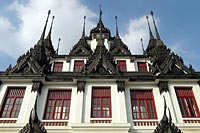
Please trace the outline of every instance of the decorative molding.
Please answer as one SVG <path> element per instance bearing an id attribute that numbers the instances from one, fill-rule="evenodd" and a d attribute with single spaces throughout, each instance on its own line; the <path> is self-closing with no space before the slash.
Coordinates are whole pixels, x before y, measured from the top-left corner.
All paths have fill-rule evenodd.
<path id="1" fill-rule="evenodd" d="M 39 95 L 41 92 L 41 88 L 42 90 L 43 85 L 42 81 L 36 80 L 31 81 L 33 82 L 32 88 L 31 92 L 32 90 L 34 93 L 36 90 Z"/>
<path id="2" fill-rule="evenodd" d="M 77 83 L 77 92 L 79 92 L 83 91 L 84 92 L 85 91 L 85 87 L 86 81 L 84 80 L 78 80 Z"/>
<path id="3" fill-rule="evenodd" d="M 164 111 L 163 116 L 161 120 L 157 126 L 153 133 L 181 133 L 183 132 L 179 129 L 178 128 L 173 122 L 172 124 L 172 119 L 171 114 L 169 109 L 168 107 L 169 115 L 169 116 L 166 115 L 166 111 L 167 107 L 165 97 L 163 97 L 164 99 Z"/>
<path id="4" fill-rule="evenodd" d="M 119 92 L 125 91 L 125 81 L 118 80 L 116 81 L 117 85 L 118 92 L 121 91 Z"/>
<path id="5" fill-rule="evenodd" d="M 159 88 L 160 94 L 164 93 L 162 92 L 167 92 L 168 91 L 169 93 L 168 82 L 169 81 L 159 81 L 158 85 L 157 85 Z"/>
<path id="6" fill-rule="evenodd" d="M 30 113 L 29 121 L 28 122 L 18 133 L 47 133 L 47 131 L 44 126 L 41 122 L 42 121 L 38 118 L 37 107 L 37 98 L 39 97 L 36 97 L 34 108 L 33 107 Z"/>

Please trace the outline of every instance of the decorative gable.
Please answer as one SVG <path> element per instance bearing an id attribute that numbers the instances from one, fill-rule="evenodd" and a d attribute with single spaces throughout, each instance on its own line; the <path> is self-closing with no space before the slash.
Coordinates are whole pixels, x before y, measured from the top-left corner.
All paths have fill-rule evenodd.
<path id="1" fill-rule="evenodd" d="M 123 43 L 119 36 L 117 37 L 115 37 L 113 41 L 113 43 L 110 47 L 110 51 L 112 55 L 131 55 L 131 54 L 130 50 L 129 50 L 127 45 Z"/>
<path id="2" fill-rule="evenodd" d="M 102 38 L 101 38 L 98 43 L 96 48 L 94 52 L 86 64 L 83 71 L 84 74 L 91 74 L 89 73 L 98 74 L 115 74 L 119 73 L 120 70 L 119 69 L 112 56 L 108 51 L 105 46 Z"/>

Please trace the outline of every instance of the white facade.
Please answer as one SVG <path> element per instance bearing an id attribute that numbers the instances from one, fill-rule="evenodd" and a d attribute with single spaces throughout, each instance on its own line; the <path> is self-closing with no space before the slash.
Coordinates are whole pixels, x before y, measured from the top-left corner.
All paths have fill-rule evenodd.
<path id="1" fill-rule="evenodd" d="M 194 110 L 200 115 L 200 86 L 199 84 L 200 74 L 197 72 L 190 73 L 190 69 L 186 67 L 182 62 L 175 57 L 178 61 L 170 60 L 173 53 L 166 52 L 167 48 L 164 49 L 167 54 L 164 61 L 157 52 L 155 58 L 151 58 L 151 47 L 146 50 L 147 54 L 137 55 L 132 55 L 124 43 L 122 43 L 119 36 L 111 37 L 109 30 L 102 26 L 100 20 L 97 27 L 92 30 L 92 39 L 87 40 L 89 48 L 80 42 L 69 55 L 51 55 L 49 64 L 44 64 L 36 71 L 38 66 L 45 61 L 33 58 L 31 54 L 27 56 L 26 61 L 20 60 L 20 63 L 6 72 L 0 72 L 0 80 L 2 83 L 0 87 L 0 132 L 11 133 L 19 132 L 29 121 L 31 111 L 35 104 L 37 105 L 37 113 L 46 130 L 50 133 L 94 133 L 114 133 L 153 133 L 162 118 L 164 113 L 164 101 L 163 96 L 165 97 L 167 106 L 171 113 L 172 121 L 183 133 L 200 133 L 200 117 L 183 117 L 175 89 L 177 87 L 188 87 L 192 90 L 198 109 Z M 45 119 L 45 111 L 47 107 L 48 95 L 51 90 L 70 90 L 71 94 L 68 119 Z M 144 90 L 152 93 L 153 99 L 151 105 L 155 105 L 154 118 L 134 118 L 133 105 L 131 97 L 131 90 L 140 91 Z M 110 90 L 110 108 L 108 107 L 111 114 L 109 117 L 92 117 L 92 103 L 93 89 L 96 87 L 108 87 Z M 5 104 L 9 87 L 25 87 L 25 92 L 19 114 L 17 118 L 3 118 L 2 111 L 6 110 Z M 75 61 L 82 60 L 85 66 L 80 66 L 82 71 L 75 73 Z M 54 71 L 55 62 L 62 62 L 61 71 Z M 99 44 L 93 34 L 98 35 L 102 39 L 102 33 L 104 38 L 103 44 Z M 77 55 L 77 49 L 86 53 L 90 47 L 92 54 Z M 122 72 L 118 61 L 125 61 L 125 72 Z M 138 62 L 142 62 L 146 70 L 141 71 Z M 45 72 L 41 72 L 45 66 L 50 66 L 50 71 Z M 172 62 L 169 66 L 168 60 Z M 162 64 L 157 59 L 161 59 Z M 159 47 L 164 45 L 159 44 Z M 35 46 L 40 47 L 40 45 Z M 93 62 L 94 64 L 90 66 Z"/>

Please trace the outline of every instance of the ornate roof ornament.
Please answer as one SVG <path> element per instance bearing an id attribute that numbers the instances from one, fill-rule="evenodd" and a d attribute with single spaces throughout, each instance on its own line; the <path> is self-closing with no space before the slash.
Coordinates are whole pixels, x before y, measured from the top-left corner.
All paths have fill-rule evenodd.
<path id="1" fill-rule="evenodd" d="M 46 29 L 49 17 L 49 16 L 51 12 L 51 10 L 49 10 L 48 13 L 45 25 L 42 33 L 39 41 L 44 40 Z"/>
<path id="2" fill-rule="evenodd" d="M 102 16 L 103 12 L 102 14 L 101 4 L 100 6 L 99 17 L 99 21 L 96 27 L 91 30 L 90 33 L 90 37 L 91 37 L 93 33 L 100 33 L 100 26 L 101 28 L 102 33 L 107 33 L 110 38 L 110 30 L 104 26 L 104 25 L 102 21 Z"/>
<path id="3" fill-rule="evenodd" d="M 50 71 L 50 66 L 48 57 L 51 53 L 54 54 L 55 54 L 55 52 L 53 48 L 52 44 L 47 42 L 46 39 L 44 40 L 45 33 L 49 17 L 50 13 L 50 11 L 49 9 L 45 25 L 41 36 L 39 40 L 35 46 L 34 44 L 34 48 L 30 48 L 30 50 L 25 54 L 24 54 L 17 59 L 17 64 L 12 68 L 7 69 L 6 73 L 8 74 L 13 73 L 19 73 L 26 74 L 35 73 L 39 74 L 46 73 Z M 52 23 L 53 25 L 53 21 L 52 19 Z M 51 27 L 52 29 L 52 26 Z"/>
<path id="4" fill-rule="evenodd" d="M 61 39 L 60 37 L 58 40 L 58 43 L 56 53 L 58 55 L 59 48 Z"/>
<path id="5" fill-rule="evenodd" d="M 83 69 L 82 74 L 98 74 L 105 75 L 114 74 L 118 74 L 120 71 L 111 54 L 109 53 L 104 44 L 104 40 L 102 36 L 101 24 L 100 27 L 100 37 L 95 50 L 94 52 L 89 59 Z"/>
<path id="6" fill-rule="evenodd" d="M 148 16 L 146 16 L 147 21 L 149 30 L 150 40 L 154 39 L 154 37 L 152 33 L 151 28 L 149 23 Z"/>
<path id="7" fill-rule="evenodd" d="M 51 35 L 52 28 L 55 16 L 54 17 L 53 15 L 52 20 L 49 32 L 45 40 L 44 47 L 45 47 L 45 51 L 46 55 L 50 55 L 55 54 L 55 52 L 54 48 L 52 44 Z"/>
<path id="8" fill-rule="evenodd" d="M 142 37 L 140 40 L 141 42 L 143 54 L 145 53 L 143 42 L 143 41 Z"/>
<path id="9" fill-rule="evenodd" d="M 114 38 L 113 42 L 110 46 L 110 53 L 113 55 L 131 55 L 131 54 L 130 50 L 129 50 L 127 45 L 123 43 L 119 35 L 118 28 L 117 20 L 117 16 L 115 16 L 116 26 L 116 34 Z"/>
<path id="10" fill-rule="evenodd" d="M 118 26 L 117 20 L 117 16 L 115 16 L 116 26 L 116 37 L 119 37 Z"/>
<path id="11" fill-rule="evenodd" d="M 74 45 L 74 46 L 70 52 L 69 55 L 89 55 L 93 52 L 92 51 L 90 47 L 87 42 L 85 35 L 85 24 L 86 16 L 84 16 L 84 21 L 82 35 L 80 39 L 76 45 Z"/>
<path id="12" fill-rule="evenodd" d="M 47 133 L 46 129 L 45 128 L 42 124 L 38 117 L 37 112 L 37 96 L 36 99 L 34 107 L 31 111 L 29 119 L 29 122 L 25 125 L 27 126 L 25 126 L 18 132 L 21 133 Z"/>
<path id="13" fill-rule="evenodd" d="M 86 16 L 84 16 L 84 21 L 82 34 L 82 38 L 86 37 L 85 36 L 85 24 Z"/>
<path id="14" fill-rule="evenodd" d="M 158 125 L 154 131 L 154 133 L 182 133 L 180 129 L 178 129 L 178 127 L 173 123 L 172 122 L 171 114 L 169 109 L 168 107 L 169 113 L 169 118 L 167 117 L 166 112 L 167 107 L 165 97 L 164 98 L 164 112 L 163 117 Z"/>
<path id="15" fill-rule="evenodd" d="M 153 14 L 153 11 L 151 9 L 151 14 L 153 21 L 156 33 L 156 36 L 157 40 L 161 40 L 160 37 L 159 33 L 156 26 L 155 21 Z"/>

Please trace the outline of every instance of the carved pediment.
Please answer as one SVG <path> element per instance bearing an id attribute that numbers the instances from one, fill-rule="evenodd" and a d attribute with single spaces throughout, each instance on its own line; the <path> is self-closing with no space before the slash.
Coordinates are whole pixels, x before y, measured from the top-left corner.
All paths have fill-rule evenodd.
<path id="1" fill-rule="evenodd" d="M 70 52 L 69 55 L 89 55 L 93 52 L 92 51 L 85 38 L 86 37 L 82 37 L 79 41 L 73 48 Z"/>
<path id="2" fill-rule="evenodd" d="M 97 46 L 97 49 L 96 47 L 95 51 L 91 57 L 86 64 L 83 70 L 83 73 L 86 74 L 92 73 L 95 74 L 115 74 L 119 73 L 119 70 L 117 64 L 115 62 L 113 57 L 112 56 L 105 47 L 104 45 L 100 46 Z"/>
<path id="3" fill-rule="evenodd" d="M 114 41 L 112 45 L 111 43 L 110 49 L 110 53 L 113 55 L 131 55 L 131 54 L 130 50 L 129 50 L 127 45 L 123 43 L 119 36 L 118 36 L 114 38 Z"/>

